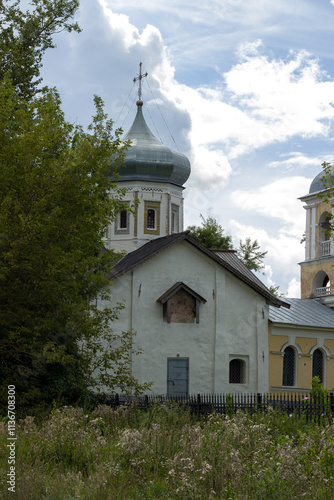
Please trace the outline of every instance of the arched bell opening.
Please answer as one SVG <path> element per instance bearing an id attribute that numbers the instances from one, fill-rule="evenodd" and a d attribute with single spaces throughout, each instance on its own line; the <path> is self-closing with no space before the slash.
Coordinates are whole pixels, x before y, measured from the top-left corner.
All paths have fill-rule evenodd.
<path id="1" fill-rule="evenodd" d="M 319 220 L 319 256 L 321 257 L 331 255 L 331 239 L 330 234 L 331 222 L 332 214 L 326 211 L 322 213 L 322 214 Z"/>
<path id="2" fill-rule="evenodd" d="M 328 295 L 330 295 L 331 291 L 330 290 L 330 280 L 328 276 L 325 272 L 326 271 L 319 271 L 315 276 L 313 280 L 312 287 L 312 293 L 314 297 L 320 297 Z"/>

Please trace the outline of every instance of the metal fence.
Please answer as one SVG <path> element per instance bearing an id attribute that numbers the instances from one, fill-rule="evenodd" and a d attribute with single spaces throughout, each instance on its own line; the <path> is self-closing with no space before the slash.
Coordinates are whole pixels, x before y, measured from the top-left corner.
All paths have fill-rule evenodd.
<path id="1" fill-rule="evenodd" d="M 331 392 L 326 395 L 312 396 L 308 393 L 303 394 L 299 393 L 249 394 L 213 394 L 181 395 L 176 397 L 172 397 L 167 395 L 159 395 L 129 396 L 116 394 L 99 400 L 115 408 L 121 405 L 127 404 L 135 402 L 138 409 L 143 410 L 148 409 L 151 405 L 162 404 L 175 404 L 189 408 L 191 413 L 199 418 L 204 415 L 214 412 L 231 416 L 240 410 L 254 414 L 260 412 L 268 412 L 268 409 L 273 409 L 290 415 L 303 416 L 308 420 L 320 422 L 324 418 L 334 418 L 334 393 Z"/>

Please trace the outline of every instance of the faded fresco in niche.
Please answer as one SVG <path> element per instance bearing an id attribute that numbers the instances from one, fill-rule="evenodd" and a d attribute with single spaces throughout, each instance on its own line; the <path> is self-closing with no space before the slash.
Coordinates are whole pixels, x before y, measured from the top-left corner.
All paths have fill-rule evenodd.
<path id="1" fill-rule="evenodd" d="M 181 289 L 173 295 L 170 299 L 170 323 L 192 323 L 195 321 L 196 313 L 196 301 L 194 297 L 184 290 Z M 167 321 L 167 317 L 164 313 L 164 321 Z"/>

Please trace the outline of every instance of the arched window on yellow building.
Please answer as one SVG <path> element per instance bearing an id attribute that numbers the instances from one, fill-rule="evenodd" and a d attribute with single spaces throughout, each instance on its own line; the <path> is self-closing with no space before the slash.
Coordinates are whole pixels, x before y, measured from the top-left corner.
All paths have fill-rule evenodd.
<path id="1" fill-rule="evenodd" d="M 294 386 L 296 381 L 296 353 L 294 348 L 290 346 L 285 348 L 283 358 L 283 373 L 282 386 Z"/>
<path id="2" fill-rule="evenodd" d="M 312 378 L 316 376 L 318 376 L 322 384 L 323 382 L 324 384 L 324 355 L 321 349 L 317 349 L 313 352 L 312 361 Z"/>

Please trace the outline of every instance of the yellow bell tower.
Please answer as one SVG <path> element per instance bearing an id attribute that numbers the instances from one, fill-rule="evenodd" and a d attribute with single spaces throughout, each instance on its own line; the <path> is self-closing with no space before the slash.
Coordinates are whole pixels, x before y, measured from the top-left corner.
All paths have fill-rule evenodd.
<path id="1" fill-rule="evenodd" d="M 305 203 L 304 207 L 306 211 L 305 252 L 305 260 L 300 263 L 301 269 L 301 298 L 318 298 L 329 306 L 334 308 L 334 242 L 328 231 L 332 214 L 332 207 L 330 202 L 324 200 L 321 194 L 326 194 L 326 188 L 322 180 L 326 174 L 322 170 L 315 178 L 312 182 L 308 194 L 299 199 Z"/>

